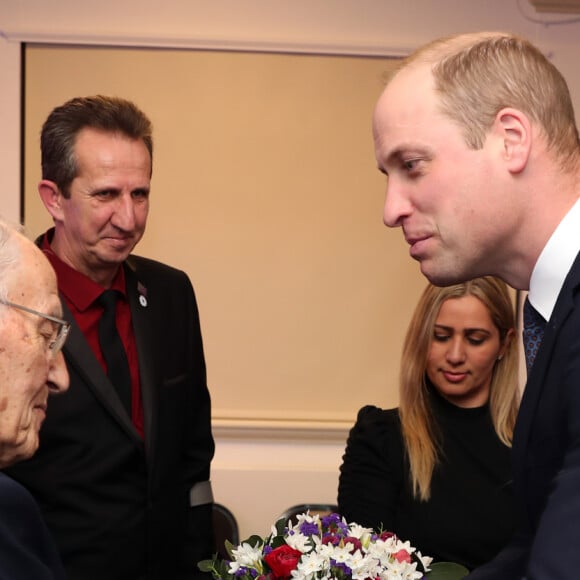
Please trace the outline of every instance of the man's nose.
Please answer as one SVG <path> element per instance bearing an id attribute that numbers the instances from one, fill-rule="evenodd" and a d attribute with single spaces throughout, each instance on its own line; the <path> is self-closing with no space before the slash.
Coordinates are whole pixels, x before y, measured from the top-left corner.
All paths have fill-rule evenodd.
<path id="1" fill-rule="evenodd" d="M 401 226 L 403 221 L 412 211 L 412 206 L 402 188 L 390 179 L 386 188 L 386 193 L 383 216 L 383 221 L 386 226 L 391 227 L 397 227 Z"/>
<path id="2" fill-rule="evenodd" d="M 60 351 L 53 359 L 51 357 L 48 378 L 50 394 L 64 393 L 69 387 L 69 375 L 62 351 Z"/>
<path id="3" fill-rule="evenodd" d="M 135 226 L 135 202 L 132 195 L 123 193 L 116 199 L 115 209 L 111 218 L 111 223 L 116 227 L 124 231 L 132 231 Z"/>

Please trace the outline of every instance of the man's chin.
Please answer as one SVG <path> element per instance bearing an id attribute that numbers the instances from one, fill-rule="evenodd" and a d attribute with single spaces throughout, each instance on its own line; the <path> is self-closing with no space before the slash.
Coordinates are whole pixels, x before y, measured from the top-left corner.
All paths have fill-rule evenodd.
<path id="1" fill-rule="evenodd" d="M 467 275 L 463 275 L 455 269 L 446 266 L 442 264 L 438 264 L 432 260 L 421 260 L 420 265 L 421 273 L 425 276 L 430 283 L 436 286 L 443 287 L 463 282 L 471 278 Z"/>

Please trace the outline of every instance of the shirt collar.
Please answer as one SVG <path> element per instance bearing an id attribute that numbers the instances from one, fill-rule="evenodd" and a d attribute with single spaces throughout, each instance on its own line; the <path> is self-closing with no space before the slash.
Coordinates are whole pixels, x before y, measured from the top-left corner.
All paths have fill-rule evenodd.
<path id="1" fill-rule="evenodd" d="M 550 318 L 560 291 L 576 257 L 580 251 L 580 237 L 578 233 L 580 226 L 580 198 L 575 203 L 562 220 L 555 230 L 542 251 L 532 271 L 528 296 L 531 303 L 547 322 Z"/>
<path id="2" fill-rule="evenodd" d="M 92 305 L 95 300 L 101 295 L 105 288 L 92 280 L 87 276 L 68 265 L 57 256 L 50 245 L 54 232 L 54 228 L 46 233 L 41 242 L 41 247 L 55 271 L 57 276 L 59 290 L 70 304 L 74 305 L 80 312 L 83 312 Z M 125 279 L 124 267 L 120 267 L 113 281 L 111 288 L 120 292 L 126 300 Z"/>

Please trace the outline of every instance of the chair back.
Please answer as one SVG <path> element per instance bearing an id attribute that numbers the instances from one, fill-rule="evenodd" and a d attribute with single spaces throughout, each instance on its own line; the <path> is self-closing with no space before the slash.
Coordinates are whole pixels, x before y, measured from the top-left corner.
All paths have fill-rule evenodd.
<path id="1" fill-rule="evenodd" d="M 214 533 L 214 553 L 218 553 L 221 558 L 226 559 L 230 559 L 225 547 L 225 541 L 227 540 L 235 546 L 239 545 L 239 533 L 237 520 L 232 512 L 228 508 L 223 505 L 218 503 L 214 503 L 212 514 Z"/>

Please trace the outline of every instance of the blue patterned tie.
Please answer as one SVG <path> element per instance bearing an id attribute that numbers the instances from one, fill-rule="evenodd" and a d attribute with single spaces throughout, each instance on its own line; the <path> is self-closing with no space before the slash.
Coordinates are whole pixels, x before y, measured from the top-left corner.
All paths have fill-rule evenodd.
<path id="1" fill-rule="evenodd" d="M 546 323 L 543 317 L 539 314 L 526 297 L 523 309 L 523 320 L 524 324 L 523 335 L 526 363 L 528 375 L 533 364 L 542 340 Z"/>

